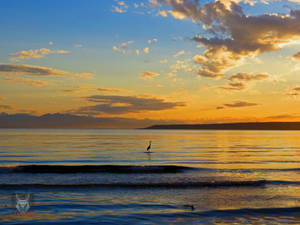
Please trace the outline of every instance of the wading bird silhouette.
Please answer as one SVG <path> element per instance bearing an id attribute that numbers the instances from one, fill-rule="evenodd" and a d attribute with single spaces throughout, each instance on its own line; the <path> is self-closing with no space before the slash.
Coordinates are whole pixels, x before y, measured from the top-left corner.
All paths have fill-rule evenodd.
<path id="1" fill-rule="evenodd" d="M 149 141 L 149 146 L 147 148 L 147 152 L 150 152 L 151 146 L 151 142 L 153 141 Z"/>

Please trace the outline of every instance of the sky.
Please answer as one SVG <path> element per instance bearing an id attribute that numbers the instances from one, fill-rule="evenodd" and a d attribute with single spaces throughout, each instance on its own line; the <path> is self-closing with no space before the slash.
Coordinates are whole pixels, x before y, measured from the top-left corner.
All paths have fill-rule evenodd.
<path id="1" fill-rule="evenodd" d="M 209 123 L 271 121 L 300 121 L 300 0 L 171 0 L 71 0 L 0 0 L 1 5 L 0 10 L 0 112 L 11 115 L 18 114 L 26 114 L 38 117 L 47 114 L 66 114 L 103 119 L 110 118 L 112 127 L 117 127 L 120 120 L 140 126 L 151 123 Z"/>

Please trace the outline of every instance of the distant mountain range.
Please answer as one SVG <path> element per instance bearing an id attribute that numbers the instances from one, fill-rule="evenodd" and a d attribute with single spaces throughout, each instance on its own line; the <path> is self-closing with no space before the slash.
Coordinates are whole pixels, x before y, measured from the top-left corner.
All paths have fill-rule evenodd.
<path id="1" fill-rule="evenodd" d="M 169 124 L 179 122 L 177 121 L 165 121 L 159 120 L 141 119 L 127 118 L 113 117 L 115 118 L 107 117 L 79 116 L 77 115 L 56 113 L 52 114 L 46 114 L 39 116 L 32 115 L 28 114 L 14 114 L 0 113 L 0 128 L 139 128 L 149 126 L 153 124 L 160 123 L 160 124 L 167 123 Z"/>
<path id="2" fill-rule="evenodd" d="M 209 129 L 220 130 L 300 130 L 300 122 L 259 122 L 237 123 L 207 124 L 175 124 L 179 121 L 156 120 L 144 119 L 124 118 L 114 117 L 115 118 L 107 117 L 79 116 L 77 115 L 56 113 L 52 114 L 46 114 L 38 116 L 27 114 L 14 114 L 0 113 L 0 128 L 132 128 L 155 129 L 198 129 L 205 130 Z M 151 125 L 153 124 L 161 124 L 159 125 Z"/>
<path id="3" fill-rule="evenodd" d="M 300 122 L 247 122 L 243 123 L 233 123 L 211 124 L 179 124 L 159 125 L 155 125 L 145 128 L 146 129 L 189 129 L 210 130 L 208 129 L 217 130 L 300 130 Z"/>

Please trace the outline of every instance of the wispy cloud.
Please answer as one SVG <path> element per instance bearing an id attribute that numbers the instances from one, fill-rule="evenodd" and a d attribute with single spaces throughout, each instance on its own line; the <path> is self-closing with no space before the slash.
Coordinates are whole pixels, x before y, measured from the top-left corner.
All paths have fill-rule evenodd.
<path id="1" fill-rule="evenodd" d="M 151 40 L 148 40 L 148 44 L 152 44 L 158 42 L 158 40 L 159 39 L 155 38 Z"/>
<path id="2" fill-rule="evenodd" d="M 184 55 L 185 51 L 183 50 L 180 51 L 175 54 L 174 55 L 175 58 L 180 57 L 178 56 Z"/>
<path id="3" fill-rule="evenodd" d="M 159 61 L 161 62 L 160 63 L 164 64 L 162 63 L 168 63 L 168 59 L 163 59 Z"/>
<path id="4" fill-rule="evenodd" d="M 82 48 L 84 46 L 81 44 L 74 44 L 74 47 L 77 48 Z"/>
<path id="5" fill-rule="evenodd" d="M 154 78 L 155 77 L 157 77 L 161 75 L 158 73 L 147 71 L 145 72 L 140 72 L 140 78 L 146 80 L 150 80 Z"/>
<path id="6" fill-rule="evenodd" d="M 70 52 L 66 50 L 53 50 L 45 48 L 40 48 L 42 49 L 38 49 L 22 50 L 15 53 L 9 54 L 11 62 L 12 61 L 19 61 L 24 59 L 41 58 L 42 58 L 49 54 L 67 54 Z"/>
<path id="7" fill-rule="evenodd" d="M 59 70 L 51 68 L 38 66 L 33 65 L 15 64 L 0 64 L 0 75 L 19 74 L 29 75 L 40 76 L 58 76 L 77 77 L 90 78 L 94 76 L 90 73 L 72 73 L 67 71 Z"/>
<path id="8" fill-rule="evenodd" d="M 32 79 L 28 78 L 14 78 L 9 77 L 2 79 L 7 82 L 16 83 L 22 83 L 27 84 L 32 86 L 43 87 L 48 85 L 50 83 L 46 81 Z"/>
<path id="9" fill-rule="evenodd" d="M 15 109 L 16 108 L 12 105 L 0 104 L 0 109 L 7 110 Z"/>
<path id="10" fill-rule="evenodd" d="M 104 88 L 88 87 L 83 87 L 79 86 L 73 89 L 65 89 L 61 90 L 62 92 L 71 93 L 80 93 L 92 91 L 98 91 L 107 93 L 126 93 L 130 92 L 130 90 L 118 88 Z"/>
<path id="11" fill-rule="evenodd" d="M 234 108 L 247 107 L 260 105 L 256 103 L 252 103 L 244 101 L 237 101 L 233 103 L 228 103 L 224 104 L 221 106 L 216 107 L 216 109 L 223 109 L 227 107 L 228 108 Z"/>
<path id="12" fill-rule="evenodd" d="M 125 54 L 127 49 L 129 48 L 127 47 L 135 42 L 131 40 L 129 41 L 121 43 L 119 46 L 114 45 L 113 48 L 114 51 L 118 51 L 123 53 L 124 54 Z"/>
<path id="13" fill-rule="evenodd" d="M 116 1 L 117 5 L 114 5 L 112 6 L 113 10 L 111 11 L 118 13 L 123 13 L 127 12 L 128 8 L 129 8 L 127 4 L 123 1 Z"/>

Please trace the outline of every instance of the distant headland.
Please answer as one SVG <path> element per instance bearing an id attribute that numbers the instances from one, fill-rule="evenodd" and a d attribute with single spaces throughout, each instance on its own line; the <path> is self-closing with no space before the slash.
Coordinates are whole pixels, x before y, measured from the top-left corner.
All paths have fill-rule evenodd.
<path id="1" fill-rule="evenodd" d="M 300 130 L 300 122 L 245 122 L 241 123 L 231 123 L 209 124 L 179 124 L 159 125 L 155 125 L 144 128 L 145 129 L 183 129 L 204 130 Z"/>

